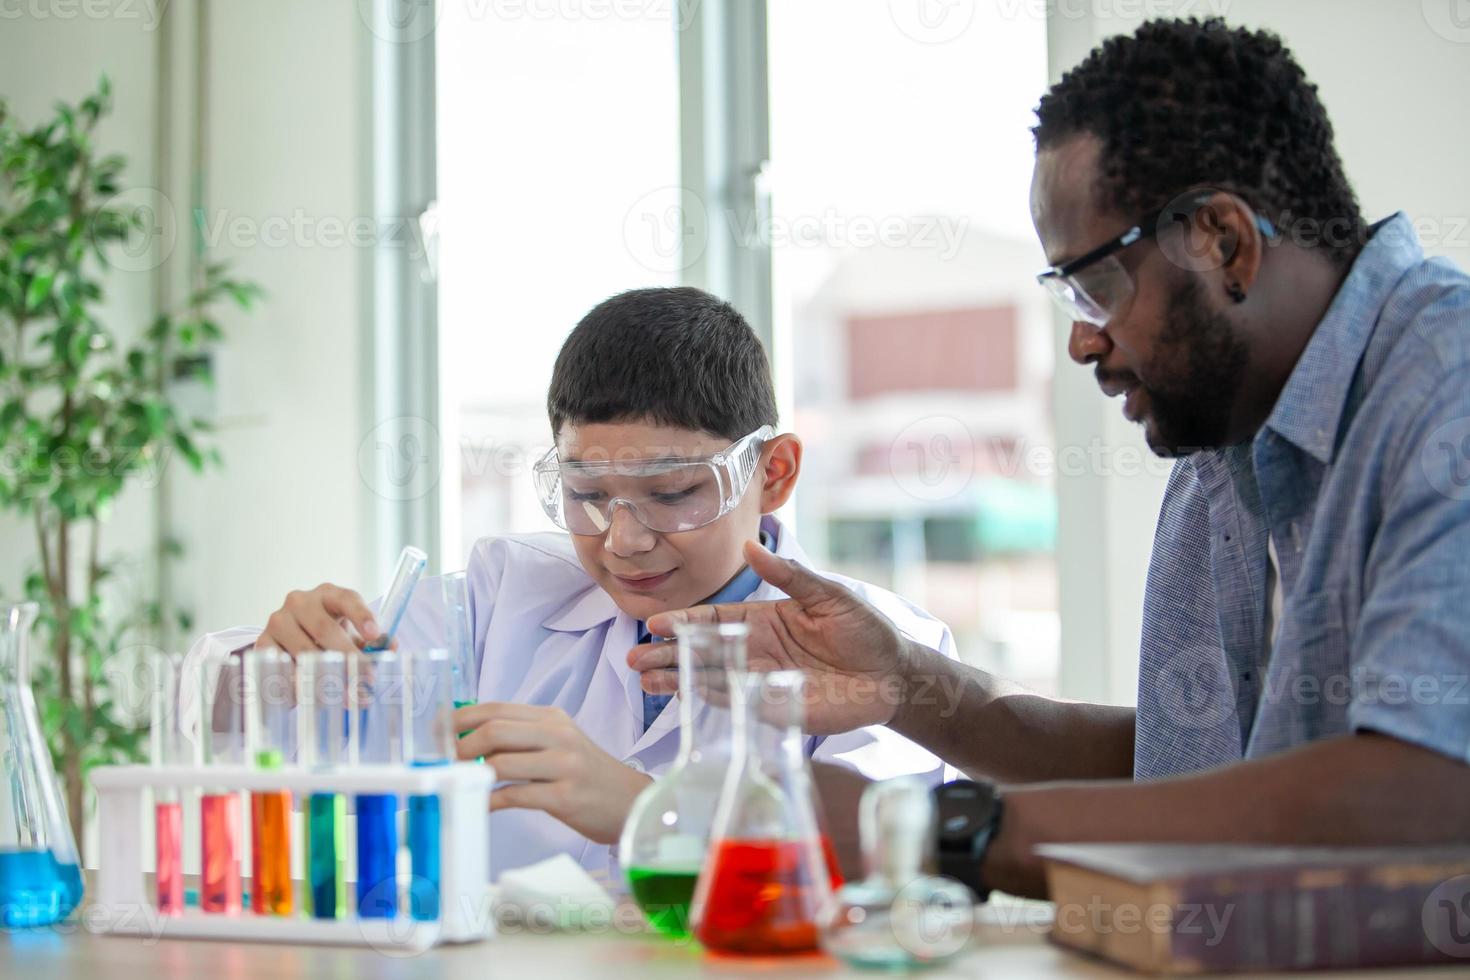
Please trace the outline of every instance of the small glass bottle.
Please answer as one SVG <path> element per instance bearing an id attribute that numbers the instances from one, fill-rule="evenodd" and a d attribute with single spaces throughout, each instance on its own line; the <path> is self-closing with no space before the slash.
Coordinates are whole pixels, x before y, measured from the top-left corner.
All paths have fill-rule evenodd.
<path id="1" fill-rule="evenodd" d="M 975 906 L 971 891 L 952 879 L 929 875 L 934 837 L 934 809 L 929 787 L 919 780 L 907 777 L 873 784 L 866 789 L 860 802 L 859 827 L 864 856 L 865 879 L 843 885 L 822 918 L 822 946 L 831 954 L 857 967 L 894 970 L 940 963 L 963 948 L 973 930 Z"/>
<path id="2" fill-rule="evenodd" d="M 690 935 L 690 905 L 701 866 L 710 843 L 719 796 L 725 780 L 732 750 L 732 730 L 728 690 L 730 671 L 744 671 L 747 627 L 738 623 L 715 625 L 682 623 L 677 625 L 680 739 L 679 753 L 669 771 L 643 790 L 631 808 L 620 839 L 619 856 L 634 898 L 653 927 L 666 936 L 684 938 Z"/>
<path id="3" fill-rule="evenodd" d="M 41 731 L 29 675 L 28 638 L 39 609 L 34 602 L 0 604 L 0 778 L 0 883 L 0 924 L 7 928 L 49 925 L 66 917 L 80 902 L 84 891 L 77 848 L 71 831 L 60 786 L 56 778 L 49 749 Z"/>
<path id="4" fill-rule="evenodd" d="M 345 655 L 337 651 L 303 655 L 297 659 L 299 758 L 304 769 L 315 772 L 333 772 L 342 766 L 346 739 L 347 668 Z M 313 792 L 307 797 L 303 838 L 307 888 L 302 901 L 310 916 L 321 919 L 342 918 L 346 912 L 345 869 L 346 857 L 345 838 L 346 816 L 345 795 L 335 792 Z"/>
<path id="5" fill-rule="evenodd" d="M 697 884 L 692 909 L 695 936 L 706 949 L 719 953 L 768 955 L 808 952 L 818 948 L 818 917 L 841 880 L 833 850 L 819 820 L 802 729 L 804 677 L 798 670 L 731 675 L 734 747 L 716 817 L 712 843 Z"/>

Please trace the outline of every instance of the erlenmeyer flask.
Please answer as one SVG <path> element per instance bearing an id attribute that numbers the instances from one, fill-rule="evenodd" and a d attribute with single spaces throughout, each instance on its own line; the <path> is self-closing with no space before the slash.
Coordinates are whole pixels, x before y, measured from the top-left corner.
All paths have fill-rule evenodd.
<path id="1" fill-rule="evenodd" d="M 732 755 L 732 731 L 728 684 L 730 671 L 744 671 L 747 626 L 737 623 L 716 625 L 683 623 L 675 627 L 678 649 L 680 752 L 669 771 L 644 790 L 633 804 L 623 830 L 618 854 L 635 900 L 655 929 L 667 936 L 682 938 L 690 935 L 689 906 L 704 857 L 708 849 L 720 794 Z"/>
<path id="2" fill-rule="evenodd" d="M 5 778 L 0 794 L 0 923 L 7 927 L 40 926 L 61 920 L 80 902 L 83 890 L 77 850 L 48 748 L 41 731 L 29 677 L 28 638 L 38 610 L 36 603 L 0 603 L 0 768 Z"/>
<path id="3" fill-rule="evenodd" d="M 716 818 L 713 841 L 697 885 L 692 911 L 695 937 L 710 951 L 738 954 L 773 954 L 806 952 L 818 948 L 818 917 L 841 882 L 835 855 L 819 820 L 802 731 L 804 676 L 795 670 L 732 675 L 733 751 Z"/>

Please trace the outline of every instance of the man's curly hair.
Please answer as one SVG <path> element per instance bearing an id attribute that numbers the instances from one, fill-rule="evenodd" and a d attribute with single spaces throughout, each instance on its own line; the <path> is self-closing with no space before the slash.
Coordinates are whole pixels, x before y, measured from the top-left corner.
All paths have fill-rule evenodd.
<path id="1" fill-rule="evenodd" d="M 1315 88 L 1277 34 L 1227 26 L 1221 19 L 1150 20 L 1130 36 L 1111 37 L 1069 72 L 1040 100 L 1033 134 L 1040 151 L 1087 132 L 1101 139 L 1102 201 L 1131 218 L 1162 207 L 1187 190 L 1209 186 L 1235 193 L 1297 242 L 1321 247 L 1334 261 L 1346 264 L 1355 255 L 1366 235 L 1361 212 L 1334 145 L 1333 129 Z"/>

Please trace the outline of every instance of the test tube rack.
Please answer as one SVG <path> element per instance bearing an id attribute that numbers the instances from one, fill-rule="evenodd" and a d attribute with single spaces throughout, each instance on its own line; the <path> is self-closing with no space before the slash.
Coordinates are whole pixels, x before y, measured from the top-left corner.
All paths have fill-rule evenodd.
<path id="1" fill-rule="evenodd" d="M 183 939 L 205 939 L 361 946 L 417 953 L 439 944 L 473 942 L 488 938 L 494 930 L 488 896 L 488 805 L 495 774 L 485 763 L 457 763 L 430 767 L 359 765 L 349 770 L 326 772 L 287 768 L 271 771 L 241 766 L 102 766 L 91 771 L 91 782 L 97 794 L 100 865 L 83 921 L 95 933 Z M 395 918 L 314 919 L 303 915 L 211 914 L 192 907 L 177 916 L 139 914 L 155 907 L 145 881 L 143 842 L 153 796 L 160 790 L 202 790 L 207 788 L 245 795 L 252 791 L 289 791 L 299 800 L 312 793 L 420 795 L 435 795 L 440 801 L 440 852 L 443 856 L 438 920 L 412 920 L 405 911 Z M 249 806 L 243 799 L 241 813 L 248 816 Z"/>

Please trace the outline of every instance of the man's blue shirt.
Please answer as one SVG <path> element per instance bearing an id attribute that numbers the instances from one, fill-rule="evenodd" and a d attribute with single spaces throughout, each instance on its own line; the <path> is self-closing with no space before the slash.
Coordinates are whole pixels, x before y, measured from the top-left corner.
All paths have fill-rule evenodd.
<path id="1" fill-rule="evenodd" d="M 1135 776 L 1154 778 L 1270 754 L 1324 737 L 1371 729 L 1470 762 L 1470 334 L 1470 277 L 1445 259 L 1425 259 L 1409 218 L 1400 213 L 1376 226 L 1293 370 L 1264 426 L 1249 444 L 1193 454 L 1176 462 L 1163 500 L 1145 592 L 1135 756 Z M 1278 552 L 1283 607 L 1273 647 L 1267 634 L 1267 535 Z"/>

